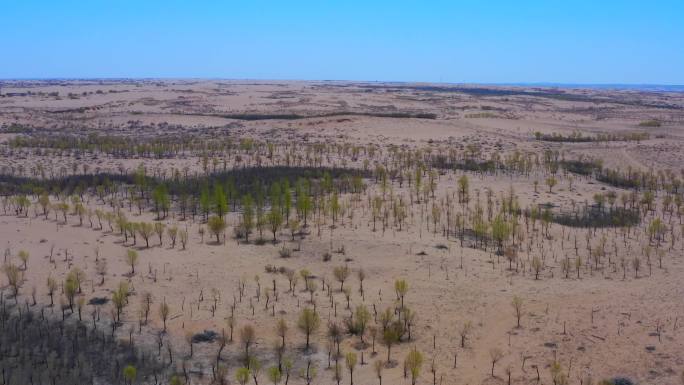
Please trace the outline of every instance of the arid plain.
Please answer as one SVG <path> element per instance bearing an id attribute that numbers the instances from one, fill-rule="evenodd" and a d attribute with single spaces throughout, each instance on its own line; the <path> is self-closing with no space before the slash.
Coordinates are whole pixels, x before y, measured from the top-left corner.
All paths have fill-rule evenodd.
<path id="1" fill-rule="evenodd" d="M 0 239 L 4 254 L 1 278 L 3 332 L 0 362 L 6 384 L 47 383 L 87 378 L 93 383 L 192 384 L 247 383 L 334 384 L 600 384 L 676 384 L 684 382 L 684 221 L 684 93 L 660 91 L 386 83 L 171 80 L 3 81 L 0 99 Z M 74 365 L 36 361 L 32 376 L 18 361 L 17 334 L 8 327 L 30 312 L 36 319 L 82 330 L 84 340 L 117 345 L 115 356 L 90 358 L 111 362 L 90 373 L 74 373 Z M 60 352 L 87 363 L 74 345 Z M 129 365 L 138 372 L 130 379 Z"/>

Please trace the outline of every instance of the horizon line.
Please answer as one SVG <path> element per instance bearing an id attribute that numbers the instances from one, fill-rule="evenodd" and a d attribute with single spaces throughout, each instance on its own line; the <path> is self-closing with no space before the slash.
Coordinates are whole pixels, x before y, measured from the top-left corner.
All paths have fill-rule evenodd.
<path id="1" fill-rule="evenodd" d="M 201 77 L 131 77 L 99 76 L 97 77 L 28 77 L 6 78 L 0 77 L 0 83 L 7 82 L 34 81 L 126 81 L 139 80 L 152 81 L 191 80 L 196 81 L 200 80 L 209 81 L 246 81 L 269 82 L 313 82 L 360 83 L 399 84 L 433 84 L 437 85 L 478 86 L 521 87 L 572 88 L 580 89 L 585 88 L 626 89 L 651 89 L 664 88 L 668 90 L 673 89 L 684 92 L 684 84 L 670 83 L 630 82 L 607 82 L 603 83 L 585 82 L 526 81 L 516 82 L 462 82 L 440 81 L 396 80 L 369 80 L 347 79 L 306 79 L 284 78 L 257 78 Z"/>

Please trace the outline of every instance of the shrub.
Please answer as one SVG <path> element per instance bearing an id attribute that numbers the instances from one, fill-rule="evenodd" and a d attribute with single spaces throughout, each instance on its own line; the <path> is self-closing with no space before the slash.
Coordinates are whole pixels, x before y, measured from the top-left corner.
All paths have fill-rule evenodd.
<path id="1" fill-rule="evenodd" d="M 283 246 L 279 251 L 279 256 L 282 258 L 287 258 L 291 257 L 292 251 L 291 249 L 285 246 Z"/>
<path id="2" fill-rule="evenodd" d="M 641 127 L 659 127 L 661 126 L 661 122 L 655 119 L 651 119 L 649 120 L 641 121 L 638 125 Z"/>

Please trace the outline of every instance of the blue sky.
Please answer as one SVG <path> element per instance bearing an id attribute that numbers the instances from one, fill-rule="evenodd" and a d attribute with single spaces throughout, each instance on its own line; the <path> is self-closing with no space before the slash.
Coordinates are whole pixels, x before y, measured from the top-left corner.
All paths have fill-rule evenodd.
<path id="1" fill-rule="evenodd" d="M 105 77 L 194 77 L 270 79 L 316 79 L 490 83 L 522 82 L 684 84 L 684 1 L 576 0 L 517 1 L 511 0 L 422 1 L 322 0 L 313 1 L 91 0 L 0 0 L 0 78 Z"/>

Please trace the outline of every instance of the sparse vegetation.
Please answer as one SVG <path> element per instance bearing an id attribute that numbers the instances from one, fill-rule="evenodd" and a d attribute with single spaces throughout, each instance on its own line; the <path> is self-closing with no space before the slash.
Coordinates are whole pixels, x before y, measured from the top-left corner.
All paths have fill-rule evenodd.
<path id="1" fill-rule="evenodd" d="M 378 383 L 403 377 L 407 383 L 491 382 L 564 384 L 615 375 L 587 362 L 610 361 L 610 370 L 626 369 L 619 354 L 632 354 L 633 341 L 649 341 L 643 356 L 659 360 L 648 374 L 631 367 L 641 382 L 672 383 L 681 319 L 677 300 L 660 294 L 673 291 L 681 275 L 679 256 L 684 248 L 682 173 L 671 149 L 643 132 L 613 132 L 610 109 L 574 105 L 591 99 L 588 94 L 459 87 L 435 90 L 428 86 L 309 84 L 305 87 L 214 83 L 199 93 L 195 84 L 160 81 L 175 96 L 166 101 L 150 97 L 141 102 L 116 93 L 122 104 L 108 107 L 138 115 L 163 107 L 153 121 L 108 122 L 106 109 L 39 112 L 45 127 L 14 124 L 2 128 L 8 139 L 0 145 L 0 214 L 4 250 L 0 294 L 0 383 L 9 385 L 35 383 L 190 384 L 254 384 Z M 519 103 L 535 108 L 540 97 L 549 111 L 561 100 L 569 106 L 553 117 L 565 125 L 568 114 L 586 117 L 573 120 L 574 133 L 549 125 L 531 141 L 525 127 L 504 120 L 533 119 Z M 348 114 L 319 110 L 323 91 L 345 108 L 347 88 L 369 99 Z M 260 109 L 252 111 L 204 106 L 206 94 L 231 99 L 235 88 Z M 214 127 L 158 122 L 167 114 L 185 118 L 230 116 L 234 121 Z M 382 118 L 367 141 L 349 134 L 370 117 L 391 118 L 397 129 L 388 131 Z M 496 117 L 474 137 L 457 126 L 468 119 Z M 432 124 L 415 120 L 411 130 L 425 130 L 426 140 L 408 134 L 401 119 L 435 119 Z M 404 104 L 433 98 L 425 107 L 403 112 Z M 297 101 L 305 112 L 290 112 L 281 99 Z M 434 132 L 443 124 L 453 124 L 453 137 Z M 64 97 L 85 103 L 101 93 Z M 642 119 L 655 113 L 640 111 L 628 119 Z M 99 110 L 102 119 L 80 118 Z M 643 102 L 629 101 L 628 105 L 638 111 Z M 606 346 L 618 352 L 605 359 Z M 643 153 L 657 147 L 658 157 Z M 280 106 L 277 114 L 264 101 Z"/>

